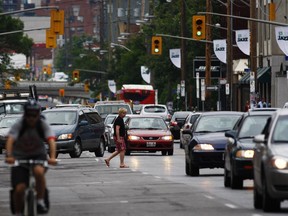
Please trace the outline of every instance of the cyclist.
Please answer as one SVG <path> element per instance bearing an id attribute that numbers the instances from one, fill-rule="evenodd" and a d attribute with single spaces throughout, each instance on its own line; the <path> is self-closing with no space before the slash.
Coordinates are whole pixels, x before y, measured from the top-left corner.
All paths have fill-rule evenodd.
<path id="1" fill-rule="evenodd" d="M 47 162 L 51 165 L 56 165 L 56 158 L 55 160 L 56 152 L 55 137 L 50 127 L 40 115 L 41 111 L 41 106 L 33 99 L 29 99 L 27 103 L 24 106 L 24 114 L 22 118 L 10 128 L 6 145 L 6 162 L 10 164 L 14 164 L 15 160 L 25 160 L 29 159 L 38 160 L 47 160 L 47 154 L 44 142 L 46 140 L 50 148 L 50 157 Z M 29 170 L 23 166 L 12 167 L 11 176 L 11 180 L 14 193 L 12 198 L 14 202 L 15 211 L 16 215 L 21 215 L 24 207 L 24 197 L 26 188 L 29 183 Z M 45 172 L 45 168 L 41 165 L 37 165 L 33 168 L 36 185 L 37 197 L 37 210 L 39 214 L 44 214 L 48 212 L 48 209 L 45 204 L 44 200 L 46 187 Z"/>

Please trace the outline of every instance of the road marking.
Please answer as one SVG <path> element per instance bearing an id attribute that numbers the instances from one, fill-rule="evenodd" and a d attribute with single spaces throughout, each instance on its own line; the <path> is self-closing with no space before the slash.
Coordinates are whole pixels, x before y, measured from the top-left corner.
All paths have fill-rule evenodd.
<path id="1" fill-rule="evenodd" d="M 124 200 L 120 201 L 120 203 L 128 203 L 128 201 L 127 200 Z"/>
<path id="2" fill-rule="evenodd" d="M 252 216 L 263 216 L 260 214 L 252 214 Z"/>
<path id="3" fill-rule="evenodd" d="M 138 170 L 132 169 L 131 170 L 132 172 L 136 172 Z"/>
<path id="4" fill-rule="evenodd" d="M 149 173 L 145 172 L 142 172 L 142 174 L 147 175 Z"/>
<path id="5" fill-rule="evenodd" d="M 160 179 L 162 177 L 158 176 L 154 176 L 155 178 Z"/>
<path id="6" fill-rule="evenodd" d="M 224 205 L 230 208 L 234 209 L 238 208 L 238 207 L 232 204 L 227 203 Z"/>
<path id="7" fill-rule="evenodd" d="M 209 195 L 204 195 L 204 197 L 205 197 L 212 200 L 212 199 L 216 199 L 215 198 Z"/>

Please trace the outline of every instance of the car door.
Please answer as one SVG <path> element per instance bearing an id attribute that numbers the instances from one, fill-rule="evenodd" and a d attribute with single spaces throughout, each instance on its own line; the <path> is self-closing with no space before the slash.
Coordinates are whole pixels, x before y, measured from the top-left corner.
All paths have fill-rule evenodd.
<path id="1" fill-rule="evenodd" d="M 89 137 L 90 137 L 89 143 L 89 147 L 94 148 L 99 146 L 100 140 L 103 135 L 105 130 L 105 126 L 103 121 L 99 114 L 96 112 L 88 112 L 84 114 L 86 115 L 90 125 L 90 129 L 91 133 Z"/>
<path id="2" fill-rule="evenodd" d="M 79 113 L 78 124 L 77 129 L 78 127 L 78 131 L 77 133 L 81 140 L 82 148 L 83 150 L 87 149 L 87 147 L 89 144 L 90 127 L 88 120 L 85 115 L 81 110 Z M 83 123 L 87 122 L 86 123 L 88 124 L 83 124 Z M 83 125 L 81 125 L 82 123 Z"/>

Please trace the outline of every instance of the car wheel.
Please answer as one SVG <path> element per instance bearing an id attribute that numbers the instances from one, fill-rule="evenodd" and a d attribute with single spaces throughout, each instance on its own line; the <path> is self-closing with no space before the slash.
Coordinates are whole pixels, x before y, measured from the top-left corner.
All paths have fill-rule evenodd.
<path id="1" fill-rule="evenodd" d="M 232 189 L 242 189 L 243 187 L 243 179 L 239 178 L 241 177 L 236 176 L 233 170 L 234 170 L 232 166 L 231 167 L 231 172 L 230 170 L 231 175 L 230 180 L 231 183 L 230 184 Z"/>
<path id="2" fill-rule="evenodd" d="M 162 150 L 161 152 L 162 156 L 168 155 L 167 154 L 167 150 Z"/>
<path id="3" fill-rule="evenodd" d="M 105 152 L 105 144 L 103 139 L 101 137 L 98 149 L 96 149 L 95 154 L 96 157 L 103 157 Z"/>
<path id="4" fill-rule="evenodd" d="M 262 191 L 263 189 L 262 196 L 263 196 L 262 203 L 263 210 L 266 212 L 276 212 L 280 210 L 280 200 L 274 199 L 269 195 L 267 188 L 267 183 L 265 177 L 263 177 L 262 184 Z"/>
<path id="5" fill-rule="evenodd" d="M 69 153 L 70 157 L 73 158 L 79 158 L 81 156 L 82 152 L 81 142 L 77 139 L 74 144 L 73 151 Z"/>
<path id="6" fill-rule="evenodd" d="M 229 175 L 229 171 L 225 168 L 224 169 L 224 186 L 226 187 L 230 187 L 231 185 L 231 180 Z"/>
<path id="7" fill-rule="evenodd" d="M 126 150 L 125 153 L 126 156 L 130 156 L 131 152 L 130 150 Z"/>
<path id="8" fill-rule="evenodd" d="M 254 203 L 254 208 L 257 209 L 262 209 L 262 204 L 263 200 L 262 202 L 263 197 L 262 196 L 258 191 L 255 184 L 255 180 L 254 183 L 254 187 L 253 191 L 254 195 L 253 199 Z"/>
<path id="9" fill-rule="evenodd" d="M 174 154 L 174 149 L 170 149 L 172 150 L 168 150 L 168 155 L 171 156 Z"/>

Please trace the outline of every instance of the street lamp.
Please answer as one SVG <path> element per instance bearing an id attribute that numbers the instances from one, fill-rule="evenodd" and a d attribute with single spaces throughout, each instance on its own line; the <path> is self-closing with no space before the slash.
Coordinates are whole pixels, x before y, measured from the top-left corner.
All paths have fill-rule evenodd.
<path id="1" fill-rule="evenodd" d="M 122 48 L 130 52 L 132 52 L 132 50 L 131 50 L 125 46 L 121 44 L 114 43 L 110 43 L 110 46 L 113 47 L 117 46 Z"/>

